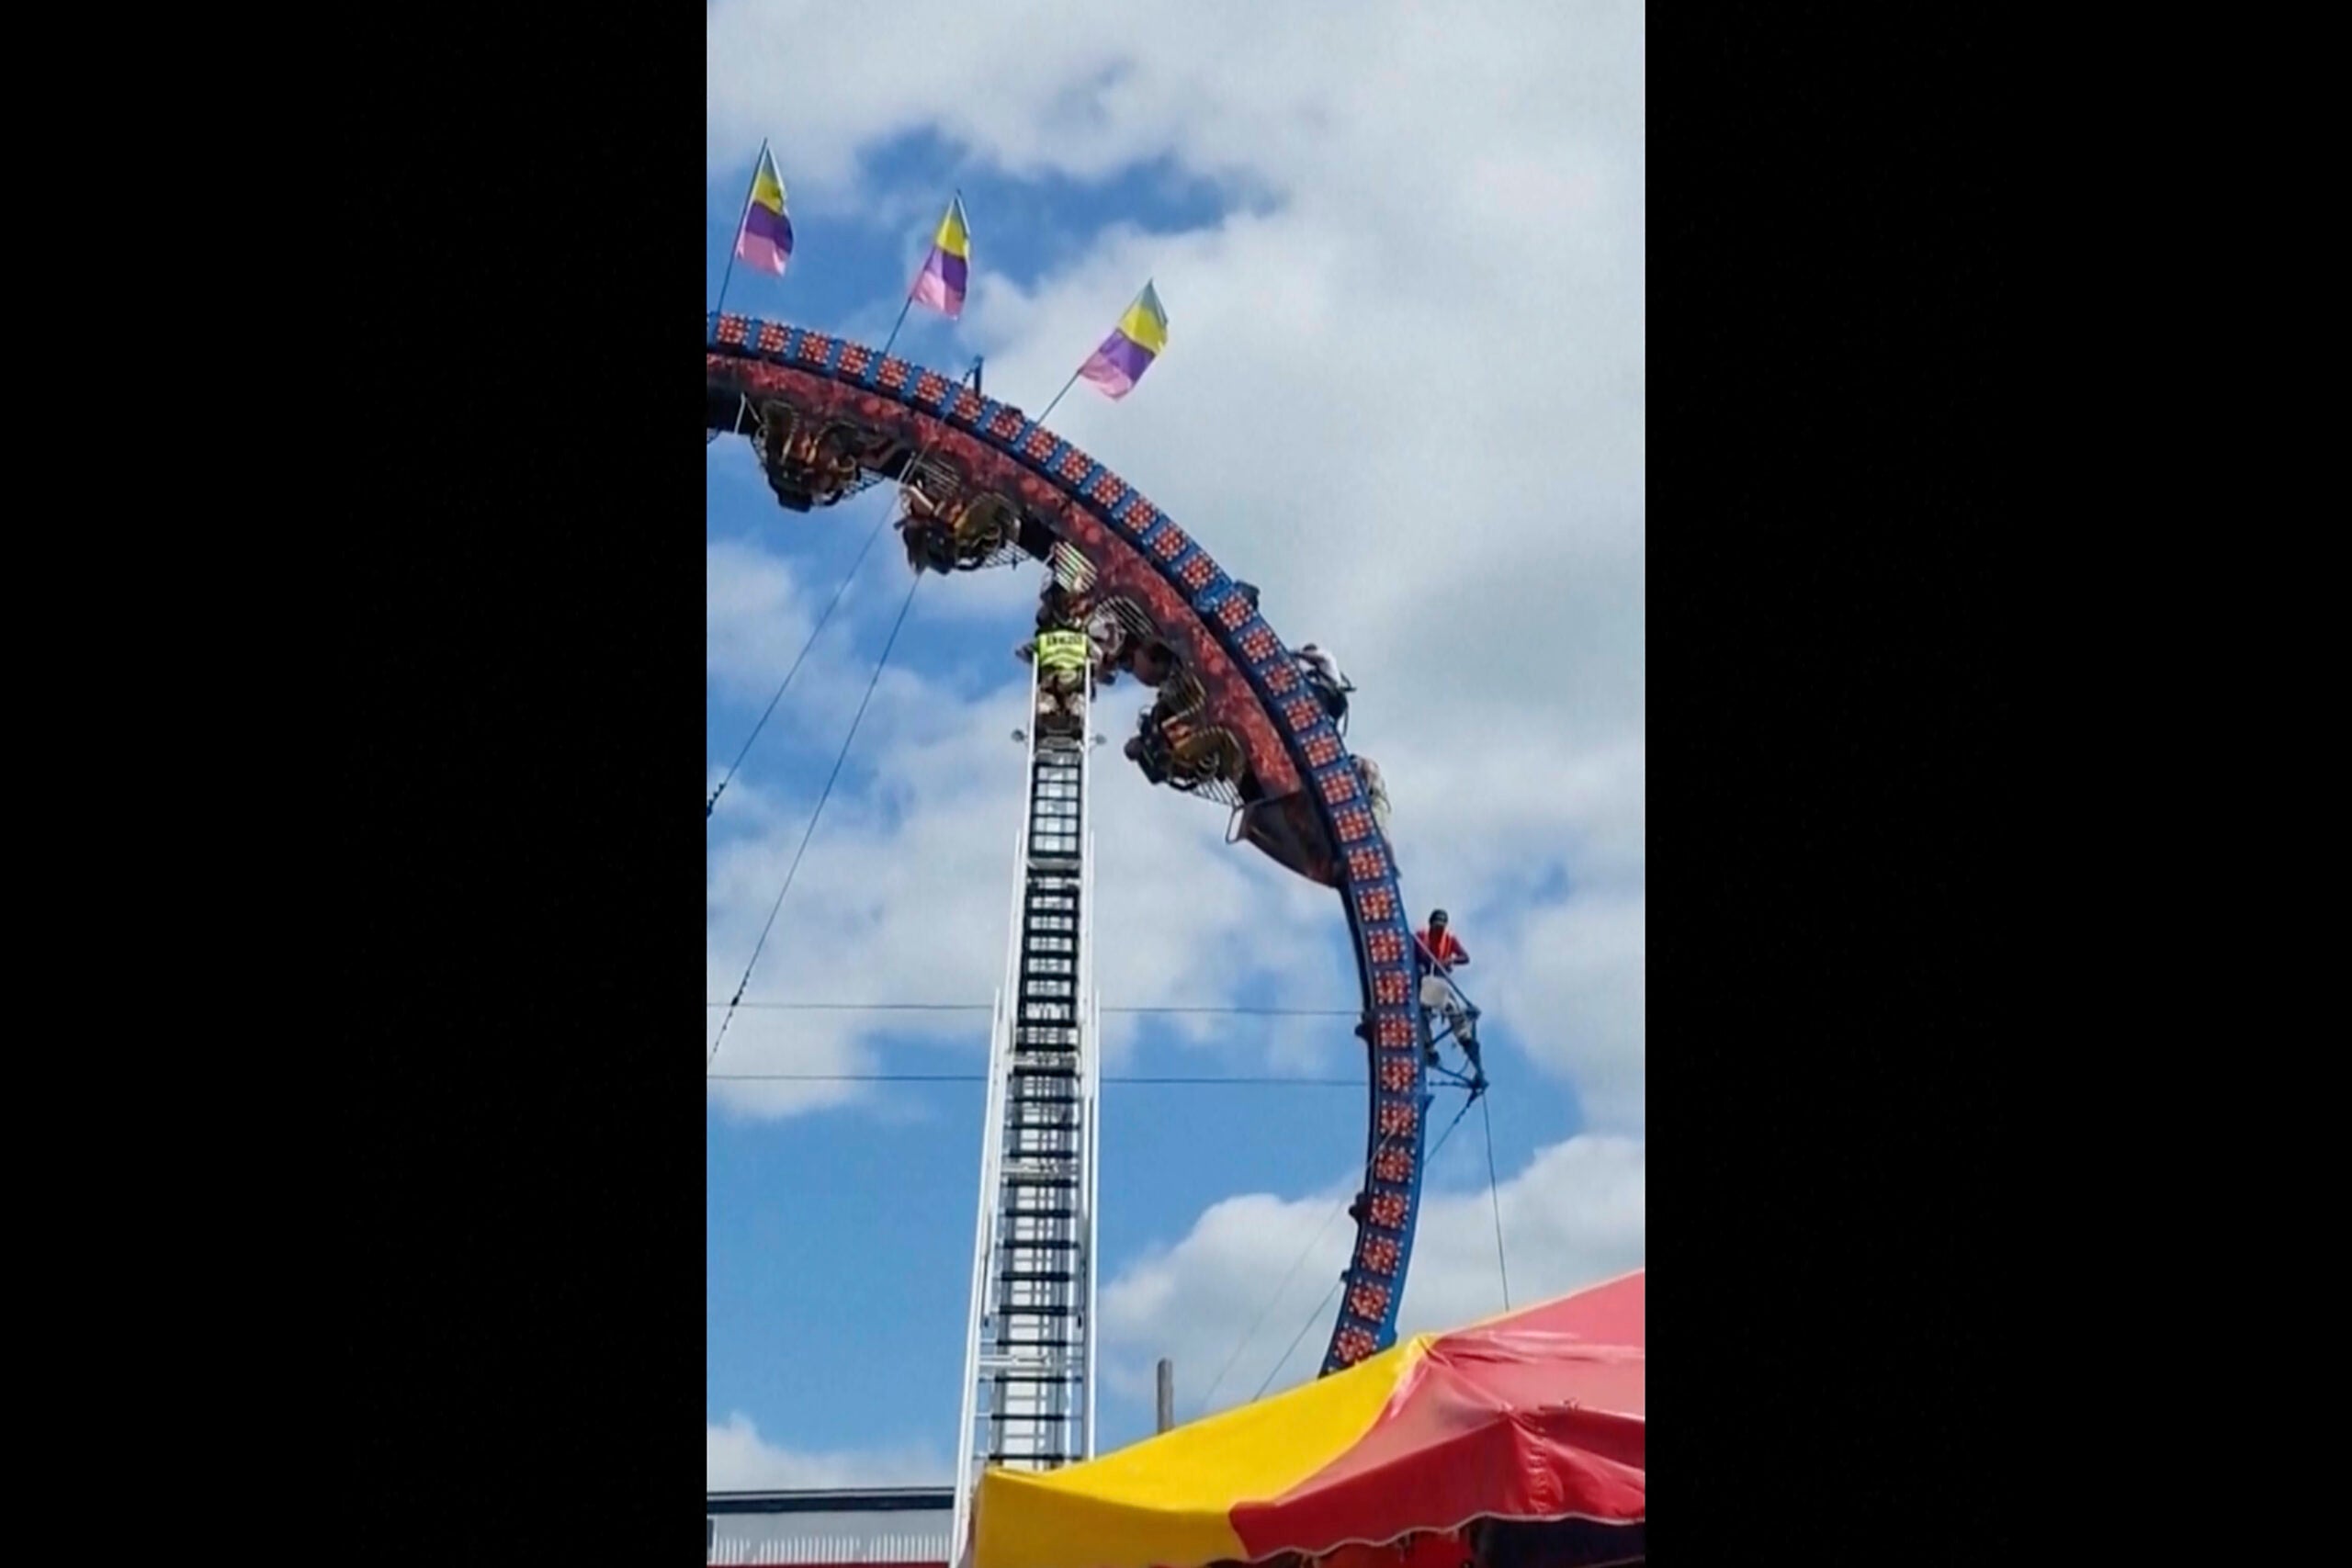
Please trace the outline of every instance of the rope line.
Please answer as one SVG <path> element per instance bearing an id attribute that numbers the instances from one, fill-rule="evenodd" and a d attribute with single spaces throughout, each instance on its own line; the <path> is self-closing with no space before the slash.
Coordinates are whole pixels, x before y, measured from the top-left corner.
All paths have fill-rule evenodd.
<path id="1" fill-rule="evenodd" d="M 1263 1395 L 1290 1357 L 1294 1353 L 1308 1329 L 1312 1327 L 1324 1309 L 1337 1293 L 1340 1284 L 1344 1282 L 1344 1272 L 1340 1276 L 1336 1277 L 1332 1284 L 1302 1325 L 1298 1333 L 1274 1365 L 1251 1398 L 1253 1402 Z M 1435 1145 L 1430 1147 L 1423 1161 L 1424 1175 L 1433 1162 L 1438 1153 L 1468 1110 L 1471 1099 L 1480 1097 L 1473 1096 L 1465 1099 L 1464 1103 Z M 1328 1216 L 1324 1224 L 1327 1229 L 1329 1222 Z M 1317 1238 L 1318 1241 L 1321 1233 L 1318 1231 Z M 1295 1264 L 1292 1272 L 1295 1273 Z M 1265 1314 L 1261 1313 L 1261 1321 Z"/>
<path id="2" fill-rule="evenodd" d="M 706 1001 L 707 1009 L 735 1007 L 746 1010 L 811 1011 L 984 1012 L 992 1010 L 992 1004 L 933 1002 L 895 1003 L 866 1003 L 801 1001 Z M 1360 1015 L 1353 1010 L 1227 1007 L 1105 1007 L 1098 1010 L 1106 1015 L 1178 1015 L 1353 1018 Z"/>
<path id="3" fill-rule="evenodd" d="M 833 766 L 749 962 L 706 1060 L 707 1068 L 718 1053 L 784 901 L 838 778 L 876 686 L 922 581 L 919 575 L 910 584 Z"/>
<path id="4" fill-rule="evenodd" d="M 876 523 L 793 662 L 726 773 L 707 802 L 707 822 L 710 818 L 717 803 L 740 767 L 818 638 L 891 513 L 887 506 L 881 510 Z"/>
<path id="5" fill-rule="evenodd" d="M 1303 1248 L 1254 1321 L 1237 1344 L 1235 1348 L 1202 1396 L 1200 1413 L 1205 1415 L 1216 1392 L 1280 1299 L 1283 1293 L 1329 1227 L 1332 1220 L 1345 1210 L 1347 1200 L 1343 1200 L 1328 1213 L 1317 1231 Z"/>
<path id="6" fill-rule="evenodd" d="M 1490 1110 L 1483 1095 L 1478 1097 L 1485 1128 L 1490 1197 L 1493 1208 L 1498 1251 L 1498 1269 L 1501 1277 L 1504 1308 L 1507 1313 L 1511 1307 L 1502 1224 L 1499 1208 L 1499 1197 L 1494 1160 Z"/>
<path id="7" fill-rule="evenodd" d="M 1362 1078 L 1194 1076 L 1109 1076 L 1100 1080 L 1105 1085 L 1176 1086 L 1295 1087 L 1363 1089 Z M 707 1081 L 869 1082 L 874 1083 L 986 1083 L 986 1074 L 923 1074 L 901 1073 L 831 1074 L 786 1073 L 706 1073 Z"/>

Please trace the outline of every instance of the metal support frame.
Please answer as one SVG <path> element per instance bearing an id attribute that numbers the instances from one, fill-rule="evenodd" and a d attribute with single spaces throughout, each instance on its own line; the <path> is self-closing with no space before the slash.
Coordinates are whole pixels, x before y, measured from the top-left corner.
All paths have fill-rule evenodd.
<path id="1" fill-rule="evenodd" d="M 1083 707 L 1073 737 L 1040 735 L 1036 714 L 1044 671 L 1034 668 L 1024 742 L 1024 806 L 1016 839 L 1005 976 L 993 1010 L 952 1536 L 960 1560 L 969 1552 L 973 1495 L 985 1465 L 1047 1471 L 1095 1453 L 1095 1304 L 1099 1200 L 1100 1010 L 1094 988 L 1093 834 L 1091 812 L 1091 670 L 1082 682 Z"/>

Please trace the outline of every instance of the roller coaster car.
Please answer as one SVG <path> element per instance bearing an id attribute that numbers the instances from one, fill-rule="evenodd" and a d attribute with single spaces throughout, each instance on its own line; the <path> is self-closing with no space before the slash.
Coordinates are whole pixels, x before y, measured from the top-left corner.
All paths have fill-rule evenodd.
<path id="1" fill-rule="evenodd" d="M 1252 791 L 1246 754 L 1239 741 L 1222 727 L 1194 725 L 1188 716 L 1170 716 L 1162 704 L 1139 716 L 1137 733 L 1127 741 L 1124 754 L 1140 766 L 1148 780 L 1189 793 L 1208 795 L 1238 804 Z M 1188 715 L 1197 705 L 1187 705 Z"/>
<path id="2" fill-rule="evenodd" d="M 1313 881 L 1329 886 L 1340 886 L 1340 877 L 1336 854 L 1308 793 L 1303 789 L 1274 799 L 1255 801 L 1240 808 L 1238 838 L 1246 840 L 1284 867 Z"/>
<path id="3" fill-rule="evenodd" d="M 813 431 L 794 412 L 773 403 L 761 409 L 757 442 L 763 470 L 781 505 L 803 513 L 835 503 L 845 495 L 860 478 L 861 467 L 854 446 L 855 431 L 842 423 Z"/>
<path id="4" fill-rule="evenodd" d="M 1001 497 L 989 493 L 935 501 L 921 483 L 905 488 L 906 514 L 898 525 L 906 542 L 910 562 L 918 570 L 929 570 L 944 574 L 959 570 L 976 570 L 1001 557 L 1016 539 L 1020 521 L 1016 510 Z"/>
<path id="5" fill-rule="evenodd" d="M 1169 755 L 1169 784 L 1189 793 L 1201 792 L 1219 784 L 1240 787 L 1247 760 L 1239 741 L 1227 730 L 1216 727 L 1196 728 L 1184 721 L 1176 721 L 1164 728 Z"/>
<path id="6" fill-rule="evenodd" d="M 1149 782 L 1227 801 L 1235 807 L 1237 830 L 1228 832 L 1228 842 L 1246 840 L 1290 871 L 1327 886 L 1340 886 L 1340 869 L 1333 847 L 1311 797 L 1302 789 L 1272 800 L 1261 798 L 1262 788 L 1239 742 L 1229 731 L 1216 726 L 1194 727 L 1186 716 L 1171 716 L 1162 704 L 1139 716 L 1136 734 L 1125 743 L 1125 755 L 1138 765 Z"/>
<path id="7" fill-rule="evenodd" d="M 999 495 L 986 492 L 969 497 L 953 511 L 952 526 L 957 563 L 967 568 L 978 568 L 1011 547 L 1018 536 L 1020 521 L 1017 508 Z"/>

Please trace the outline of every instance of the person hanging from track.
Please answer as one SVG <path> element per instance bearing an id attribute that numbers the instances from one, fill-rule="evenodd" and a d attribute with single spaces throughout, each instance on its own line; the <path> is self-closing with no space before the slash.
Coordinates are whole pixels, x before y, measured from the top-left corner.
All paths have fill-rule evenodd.
<path id="1" fill-rule="evenodd" d="M 899 491 L 904 512 L 897 523 L 911 570 L 919 576 L 927 570 L 945 575 L 955 570 L 956 556 L 953 531 L 939 502 L 930 494 L 921 475 L 909 478 Z"/>
<path id="2" fill-rule="evenodd" d="M 1138 717 L 1137 732 L 1125 743 L 1125 755 L 1138 765 L 1149 783 L 1191 790 L 1217 778 L 1234 781 L 1236 759 L 1229 733 L 1219 727 L 1196 728 L 1187 720 L 1197 716 L 1197 705 L 1180 715 L 1171 692 L 1164 689 Z"/>
<path id="3" fill-rule="evenodd" d="M 1355 690 L 1328 652 L 1310 642 L 1295 651 L 1295 660 L 1330 719 L 1343 730 L 1348 707 L 1348 694 Z"/>
<path id="4" fill-rule="evenodd" d="M 955 570 L 952 537 L 944 528 L 910 523 L 901 524 L 900 532 L 910 568 L 919 576 L 927 570 L 946 576 Z"/>
<path id="5" fill-rule="evenodd" d="M 1427 926 L 1416 935 L 1417 959 L 1423 976 L 1420 998 L 1423 1008 L 1443 1015 L 1476 1078 L 1484 1078 L 1475 1029 L 1479 1010 L 1470 1006 L 1449 978 L 1453 970 L 1469 965 L 1470 954 L 1450 930 L 1447 912 L 1442 908 L 1432 910 Z M 1433 1065 L 1439 1058 L 1433 1043 L 1426 1049 L 1426 1059 Z"/>
<path id="6" fill-rule="evenodd" d="M 1095 608 L 1086 620 L 1085 627 L 1093 666 L 1095 682 L 1098 687 L 1106 687 L 1115 683 L 1131 639 L 1128 630 L 1110 605 L 1105 604 Z"/>
<path id="7" fill-rule="evenodd" d="M 1360 784 L 1363 789 L 1376 827 L 1384 835 L 1387 834 L 1391 814 L 1390 799 L 1382 775 L 1376 764 L 1370 758 L 1358 755 L 1351 759 Z"/>
<path id="8" fill-rule="evenodd" d="M 1125 743 L 1124 753 L 1128 760 L 1137 764 L 1149 783 L 1159 784 L 1168 782 L 1170 761 L 1167 746 L 1158 725 L 1159 709 L 1155 705 L 1139 714 L 1136 733 Z"/>
<path id="9" fill-rule="evenodd" d="M 1083 600 L 1059 581 L 1048 576 L 1041 587 L 1035 616 L 1035 629 L 1041 634 L 1050 629 L 1080 627 L 1085 607 Z"/>
<path id="10" fill-rule="evenodd" d="M 1167 644 L 1153 637 L 1138 636 L 1130 638 L 1120 652 L 1120 666 L 1144 685 L 1155 689 L 1161 686 L 1174 674 L 1177 665 L 1176 656 Z"/>

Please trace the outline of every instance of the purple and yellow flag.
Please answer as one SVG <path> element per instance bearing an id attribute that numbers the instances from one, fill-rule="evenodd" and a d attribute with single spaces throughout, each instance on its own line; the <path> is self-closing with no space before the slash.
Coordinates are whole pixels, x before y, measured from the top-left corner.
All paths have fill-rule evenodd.
<path id="1" fill-rule="evenodd" d="M 793 230 L 786 209 L 786 193 L 769 152 L 763 146 L 739 233 L 735 255 L 752 265 L 779 276 L 785 273 L 793 247 Z"/>
<path id="2" fill-rule="evenodd" d="M 959 318 L 967 286 L 970 243 L 966 218 L 957 195 L 941 223 L 930 254 L 910 292 L 912 299 L 953 318 Z"/>
<path id="3" fill-rule="evenodd" d="M 1168 336 L 1168 319 L 1150 280 L 1111 333 L 1081 367 L 1078 374 L 1114 400 L 1126 395 L 1166 346 Z"/>

